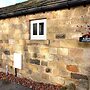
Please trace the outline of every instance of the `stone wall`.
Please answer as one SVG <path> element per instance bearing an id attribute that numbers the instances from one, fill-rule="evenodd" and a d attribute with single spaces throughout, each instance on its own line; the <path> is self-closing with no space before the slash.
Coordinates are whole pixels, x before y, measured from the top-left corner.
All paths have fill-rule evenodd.
<path id="1" fill-rule="evenodd" d="M 69 10 L 67 9 L 49 12 L 40 13 L 17 17 L 12 18 L 2 19 L 0 21 L 0 67 L 1 69 L 0 70 L 5 70 L 5 65 L 8 64 L 9 66 L 9 72 L 14 74 L 13 60 L 13 56 L 15 52 L 24 54 L 23 55 L 23 62 L 22 69 L 20 70 L 18 70 L 18 76 L 22 77 L 26 77 L 31 79 L 35 81 L 49 83 L 65 85 L 70 85 L 68 84 L 74 83 L 76 86 L 76 90 L 89 90 L 89 81 L 88 79 L 90 75 L 90 61 L 89 63 L 90 57 L 90 43 L 80 42 L 79 41 L 79 37 L 80 37 L 90 31 L 90 6 L 85 6 L 87 7 L 79 6 L 81 7 L 72 8 Z M 36 19 L 40 19 L 42 18 L 46 18 L 47 20 L 47 40 L 43 41 L 35 41 L 30 40 L 30 20 Z M 7 56 L 5 53 L 8 49 L 9 53 Z"/>

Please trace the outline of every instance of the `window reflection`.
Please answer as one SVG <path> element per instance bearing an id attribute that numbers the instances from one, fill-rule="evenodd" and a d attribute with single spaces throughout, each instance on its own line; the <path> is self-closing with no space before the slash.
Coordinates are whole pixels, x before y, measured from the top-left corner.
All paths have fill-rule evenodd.
<path id="1" fill-rule="evenodd" d="M 37 35 L 37 23 L 34 23 L 33 26 L 33 35 Z"/>
<path id="2" fill-rule="evenodd" d="M 44 35 L 44 23 L 39 23 L 39 35 Z"/>

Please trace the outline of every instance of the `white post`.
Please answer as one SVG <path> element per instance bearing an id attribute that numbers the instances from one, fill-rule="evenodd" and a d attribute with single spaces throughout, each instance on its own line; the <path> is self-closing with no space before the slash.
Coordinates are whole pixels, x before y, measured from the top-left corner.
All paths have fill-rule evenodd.
<path id="1" fill-rule="evenodd" d="M 6 65 L 6 75 L 8 75 L 8 65 Z"/>

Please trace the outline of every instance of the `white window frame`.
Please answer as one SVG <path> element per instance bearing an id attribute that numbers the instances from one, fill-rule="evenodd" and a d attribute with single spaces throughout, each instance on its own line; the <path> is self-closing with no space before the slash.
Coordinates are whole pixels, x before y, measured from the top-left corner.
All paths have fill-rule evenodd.
<path id="1" fill-rule="evenodd" d="M 31 40 L 46 40 L 46 30 L 47 32 L 46 27 L 47 27 L 46 24 L 46 19 L 42 19 L 40 20 L 35 20 L 31 21 Z M 39 35 L 39 23 L 44 23 L 44 35 Z M 33 35 L 33 24 L 34 24 L 37 23 L 37 35 Z"/>

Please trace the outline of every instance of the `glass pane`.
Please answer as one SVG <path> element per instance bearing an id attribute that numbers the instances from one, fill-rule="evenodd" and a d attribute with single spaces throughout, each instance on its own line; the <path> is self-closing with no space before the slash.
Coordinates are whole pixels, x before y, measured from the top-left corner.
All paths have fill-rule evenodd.
<path id="1" fill-rule="evenodd" d="M 37 23 L 36 23 L 34 24 L 33 25 L 33 35 L 37 35 Z"/>
<path id="2" fill-rule="evenodd" d="M 39 35 L 44 35 L 44 23 L 39 23 Z"/>

